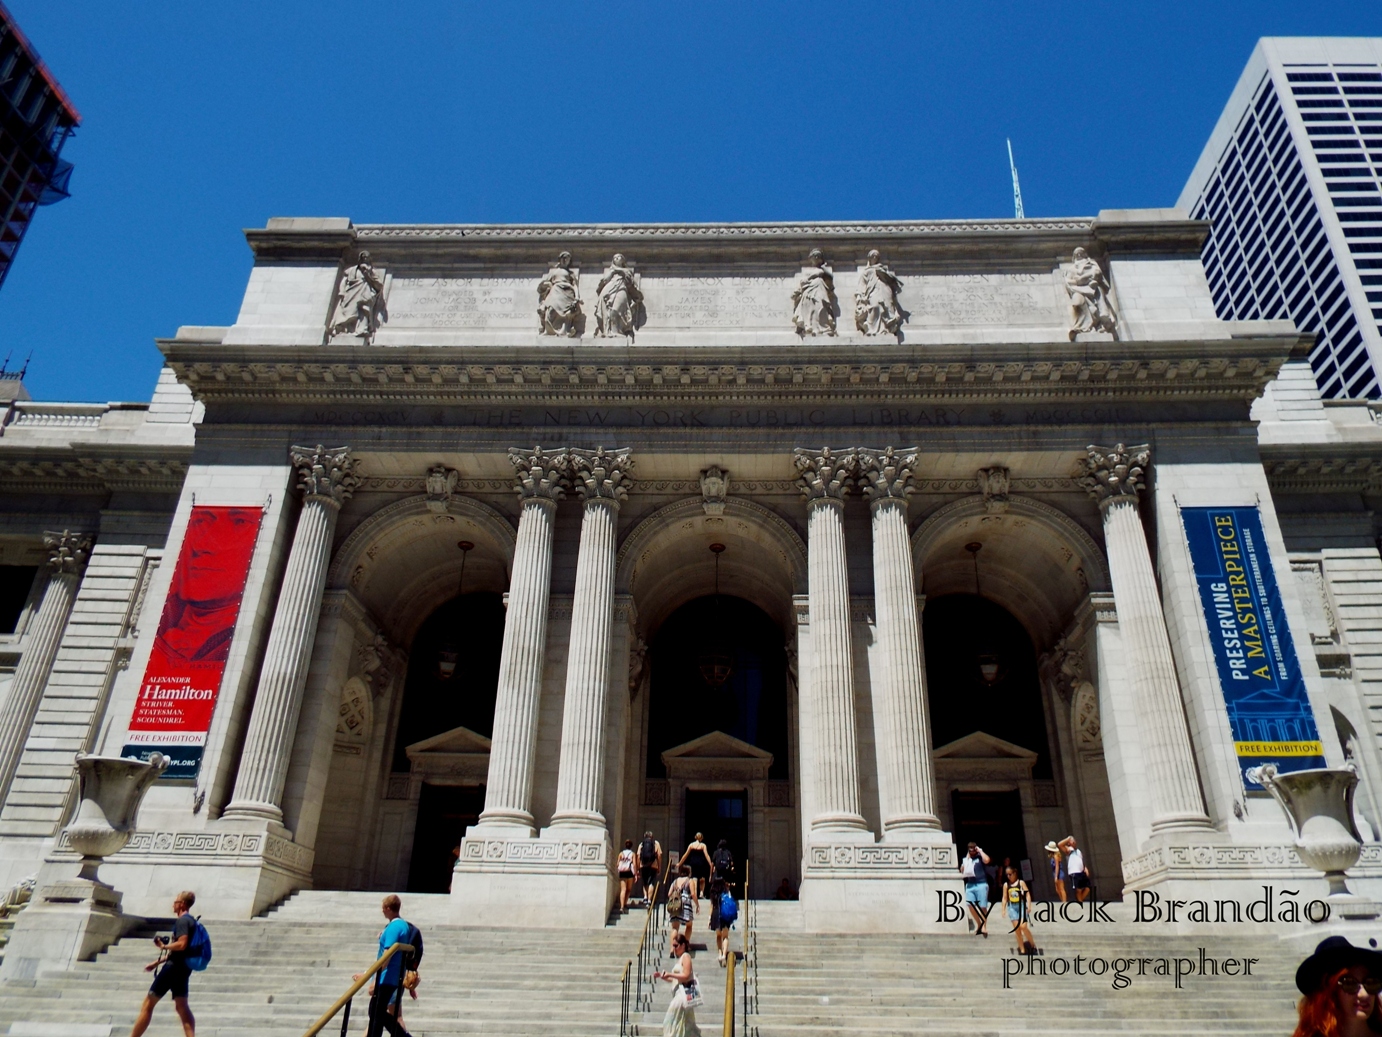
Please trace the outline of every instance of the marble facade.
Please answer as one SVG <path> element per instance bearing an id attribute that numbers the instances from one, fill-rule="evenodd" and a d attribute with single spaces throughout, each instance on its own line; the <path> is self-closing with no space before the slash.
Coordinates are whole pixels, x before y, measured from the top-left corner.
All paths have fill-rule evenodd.
<path id="1" fill-rule="evenodd" d="M 0 885 L 70 867 L 71 754 L 120 750 L 193 504 L 261 505 L 265 511 L 201 767 L 194 780 L 162 781 L 147 796 L 137 836 L 102 869 L 134 912 L 162 910 L 171 891 L 191 886 L 209 917 L 250 917 L 299 888 L 394 889 L 406 884 L 424 788 L 484 786 L 483 808 L 459 841 L 451 890 L 456 918 L 506 924 L 600 926 L 612 901 L 614 848 L 648 829 L 679 850 L 688 790 L 744 792 L 756 896 L 769 896 L 784 874 L 799 883 L 807 925 L 821 929 L 934 927 L 936 890 L 957 887 L 953 791 L 1016 791 L 1040 893 L 1043 841 L 1076 832 L 1107 900 L 1137 888 L 1251 894 L 1266 880 L 1325 886 L 1296 856 L 1280 809 L 1241 780 L 1178 508 L 1258 505 L 1326 760 L 1358 766 L 1365 845 L 1354 888 L 1382 894 L 1382 573 L 1372 499 L 1382 493 L 1382 428 L 1372 403 L 1322 404 L 1304 359 L 1310 342 L 1287 321 L 1217 321 L 1197 253 L 1207 228 L 1172 210 L 1127 210 L 1087 219 L 724 226 L 356 226 L 338 219 L 276 219 L 246 234 L 256 259 L 235 325 L 186 328 L 158 343 L 168 363 L 149 406 L 0 403 L 0 565 L 42 565 L 14 634 L 0 634 Z M 672 613 L 717 586 L 710 544 L 721 545 L 719 587 L 761 609 L 780 632 L 787 668 L 787 761 L 724 733 L 661 751 L 649 743 L 651 642 Z M 930 687 L 920 630 L 928 600 L 974 590 L 972 542 L 983 543 L 984 594 L 1020 621 L 1038 658 L 1050 772 L 1035 773 L 1036 752 L 984 733 L 935 745 L 928 702 L 972 690 Z M 466 590 L 506 596 L 491 735 L 457 728 L 402 746 L 399 721 L 417 633 L 456 592 L 463 565 Z"/>

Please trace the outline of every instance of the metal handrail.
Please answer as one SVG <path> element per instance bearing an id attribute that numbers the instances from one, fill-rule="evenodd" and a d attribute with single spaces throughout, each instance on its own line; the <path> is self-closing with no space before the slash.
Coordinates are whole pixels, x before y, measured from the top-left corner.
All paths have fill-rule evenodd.
<path id="1" fill-rule="evenodd" d="M 665 912 L 665 904 L 659 903 L 661 889 L 673 865 L 669 858 L 666 872 L 660 877 L 648 904 L 642 933 L 635 957 L 626 962 L 621 978 L 621 1014 L 620 1037 L 628 1037 L 633 1031 L 632 1012 L 650 1011 L 653 987 L 648 967 L 650 958 L 655 954 L 654 943 L 665 936 L 661 919 Z M 645 978 L 648 989 L 644 992 Z"/>
<path id="2" fill-rule="evenodd" d="M 303 1037 L 313 1037 L 321 1031 L 342 1008 L 346 1007 L 346 1024 L 349 1018 L 349 1006 L 355 994 L 374 976 L 387 965 L 391 958 L 398 952 L 412 953 L 415 949 L 413 945 L 396 942 L 386 950 L 382 956 L 363 974 L 347 990 L 304 1034 Z"/>
<path id="3" fill-rule="evenodd" d="M 735 1031 L 735 972 L 737 952 L 729 950 L 726 956 L 726 979 L 724 1013 L 722 1028 L 723 1037 L 734 1037 Z"/>

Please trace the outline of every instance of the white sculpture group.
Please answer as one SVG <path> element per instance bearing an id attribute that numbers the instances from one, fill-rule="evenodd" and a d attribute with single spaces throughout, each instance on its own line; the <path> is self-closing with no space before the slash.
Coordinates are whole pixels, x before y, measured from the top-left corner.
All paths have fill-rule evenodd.
<path id="1" fill-rule="evenodd" d="M 374 269 L 369 252 L 360 252 L 356 263 L 341 274 L 328 327 L 328 341 L 348 336 L 370 344 L 381 322 L 387 319 L 384 281 Z M 1111 286 L 1101 266 L 1083 247 L 1074 249 L 1071 263 L 1062 275 L 1070 307 L 1069 339 L 1093 332 L 1116 334 L 1118 319 L 1110 298 Z M 893 335 L 900 341 L 907 314 L 898 301 L 903 282 L 882 262 L 879 250 L 870 250 L 859 272 L 854 299 L 854 325 L 860 334 L 870 337 Z M 616 253 L 596 287 L 595 336 L 632 339 L 648 319 L 639 276 L 622 253 Z M 835 337 L 840 310 L 832 270 L 820 249 L 812 249 L 793 286 L 791 318 L 797 334 L 802 337 Z M 537 286 L 539 327 L 542 335 L 577 338 L 585 333 L 579 273 L 569 252 L 563 251 Z"/>

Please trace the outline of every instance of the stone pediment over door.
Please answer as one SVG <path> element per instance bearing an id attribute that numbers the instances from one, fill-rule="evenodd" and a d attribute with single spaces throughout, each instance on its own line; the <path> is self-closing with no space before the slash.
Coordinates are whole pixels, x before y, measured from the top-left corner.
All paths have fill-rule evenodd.
<path id="1" fill-rule="evenodd" d="M 966 780 L 975 781 L 1030 781 L 1032 770 L 1038 757 L 1037 753 L 979 730 L 933 750 L 933 759 L 937 778 L 947 782 Z"/>
<path id="2" fill-rule="evenodd" d="M 717 780 L 765 781 L 774 758 L 773 754 L 720 731 L 715 731 L 662 752 L 661 758 L 667 769 L 669 779 L 674 781 Z"/>
<path id="3" fill-rule="evenodd" d="M 487 779 L 491 740 L 465 727 L 457 727 L 407 746 L 405 751 L 411 763 L 414 777 L 430 784 L 443 785 L 467 785 L 484 784 Z"/>

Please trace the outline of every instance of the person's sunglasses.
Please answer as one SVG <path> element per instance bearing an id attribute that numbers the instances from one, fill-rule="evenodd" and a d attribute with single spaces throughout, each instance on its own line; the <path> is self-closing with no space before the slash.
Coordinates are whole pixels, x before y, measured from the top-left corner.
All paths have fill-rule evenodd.
<path id="1" fill-rule="evenodd" d="M 1373 996 L 1382 990 L 1382 979 L 1371 977 L 1361 981 L 1354 977 L 1345 975 L 1337 981 L 1338 988 L 1351 994 L 1356 994 L 1360 987 Z"/>

